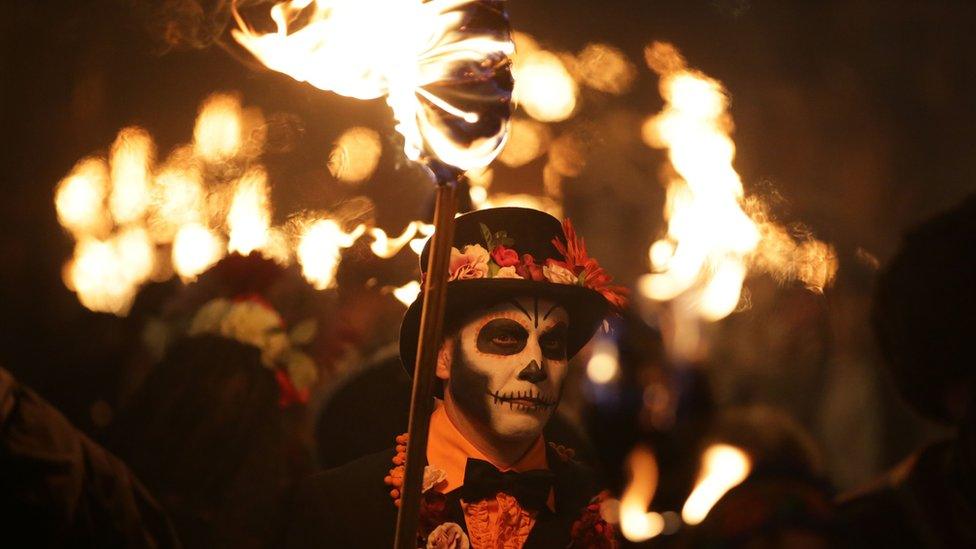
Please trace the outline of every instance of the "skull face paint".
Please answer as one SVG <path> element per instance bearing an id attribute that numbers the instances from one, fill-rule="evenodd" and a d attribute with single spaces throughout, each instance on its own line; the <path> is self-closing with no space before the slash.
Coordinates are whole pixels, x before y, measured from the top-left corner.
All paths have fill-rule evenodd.
<path id="1" fill-rule="evenodd" d="M 493 435 L 512 440 L 537 437 L 555 410 L 559 400 L 567 369 L 567 340 L 568 316 L 564 308 L 550 301 L 531 297 L 511 300 L 486 310 L 463 325 L 458 332 L 446 388 L 452 400 L 468 419 L 480 423 Z"/>

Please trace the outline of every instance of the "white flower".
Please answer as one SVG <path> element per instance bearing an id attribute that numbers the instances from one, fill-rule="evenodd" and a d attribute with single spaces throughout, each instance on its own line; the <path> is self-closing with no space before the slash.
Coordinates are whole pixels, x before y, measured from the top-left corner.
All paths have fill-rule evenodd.
<path id="1" fill-rule="evenodd" d="M 553 283 L 573 285 L 578 285 L 578 278 L 573 272 L 566 268 L 551 262 L 547 262 L 547 264 L 543 266 L 543 274 L 546 279 Z"/>
<path id="2" fill-rule="evenodd" d="M 449 522 L 445 522 L 434 529 L 428 537 L 427 545 L 427 549 L 470 549 L 470 542 L 468 537 L 457 523 Z"/>
<path id="3" fill-rule="evenodd" d="M 273 367 L 276 358 L 289 345 L 287 337 L 283 330 L 283 322 L 278 314 L 263 305 L 252 301 L 243 301 L 234 304 L 220 322 L 220 335 L 257 347 L 262 351 L 262 361 L 269 367 Z"/>
<path id="4" fill-rule="evenodd" d="M 422 492 L 427 492 L 439 484 L 447 478 L 446 472 L 433 466 L 425 466 L 422 487 Z"/>
<path id="5" fill-rule="evenodd" d="M 208 302 L 199 309 L 192 320 L 188 333 L 191 336 L 206 334 L 220 334 L 220 325 L 223 318 L 231 308 L 231 301 L 219 298 Z"/>
<path id="6" fill-rule="evenodd" d="M 515 266 L 509 266 L 507 267 L 503 267 L 498 270 L 494 278 L 524 279 L 518 274 L 517 274 Z"/>

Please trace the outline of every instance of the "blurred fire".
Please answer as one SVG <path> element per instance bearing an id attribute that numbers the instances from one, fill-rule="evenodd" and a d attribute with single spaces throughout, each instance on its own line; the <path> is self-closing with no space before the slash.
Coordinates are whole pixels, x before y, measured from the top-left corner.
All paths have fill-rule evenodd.
<path id="1" fill-rule="evenodd" d="M 99 158 L 86 158 L 78 163 L 66 177 L 58 184 L 55 195 L 55 205 L 60 224 L 77 238 L 105 236 L 111 230 L 112 222 L 105 208 L 105 202 L 108 189 L 109 170 L 104 160 Z"/>
<path id="2" fill-rule="evenodd" d="M 721 498 L 724 494 L 745 480 L 751 469 L 751 461 L 749 457 L 742 449 L 726 444 L 714 444 L 703 452 L 700 472 L 695 486 L 685 502 L 681 514 L 683 520 L 688 524 L 695 525 L 703 521 L 711 509 Z"/>
<path id="3" fill-rule="evenodd" d="M 336 272 L 340 259 L 341 249 L 350 247 L 365 231 L 365 225 L 359 225 L 350 233 L 345 233 L 336 221 L 329 219 L 320 219 L 310 223 L 301 235 L 297 249 L 297 257 L 304 276 L 309 283 L 317 289 L 322 290 L 333 286 Z"/>
<path id="4" fill-rule="evenodd" d="M 206 161 L 215 163 L 226 160 L 236 155 L 242 147 L 242 135 L 243 131 L 242 110 L 240 99 L 235 95 L 223 93 L 218 93 L 212 95 L 205 100 L 199 111 L 194 131 L 194 149 L 198 156 Z"/>
<path id="5" fill-rule="evenodd" d="M 120 131 L 110 152 L 110 161 L 112 188 L 109 203 L 109 208 L 116 223 L 123 224 L 141 221 L 150 206 L 150 191 L 154 145 L 151 137 L 143 128 L 131 127 Z"/>
<path id="6" fill-rule="evenodd" d="M 263 248 L 268 244 L 271 225 L 271 212 L 269 190 L 266 174 L 263 169 L 255 168 L 245 173 L 237 183 L 227 217 L 229 235 L 228 250 L 245 255 Z"/>
<path id="7" fill-rule="evenodd" d="M 599 337 L 593 344 L 593 349 L 592 354 L 586 366 L 586 374 L 590 381 L 600 385 L 609 383 L 616 378 L 619 372 L 619 359 L 617 347 L 613 340 L 607 337 Z"/>
<path id="8" fill-rule="evenodd" d="M 215 94 L 205 99 L 196 122 L 193 145 L 178 145 L 158 167 L 154 165 L 155 147 L 151 136 L 144 128 L 128 127 L 119 132 L 107 156 L 85 158 L 57 185 L 54 200 L 59 222 L 76 240 L 74 255 L 63 268 L 64 284 L 76 293 L 80 302 L 88 309 L 125 316 L 139 287 L 151 278 L 161 281 L 175 274 L 190 283 L 229 252 L 249 253 L 256 250 L 286 266 L 297 254 L 306 278 L 317 288 L 332 287 L 340 252 L 366 233 L 363 225 L 346 234 L 336 222 L 325 219 L 303 224 L 295 232 L 274 226 L 268 175 L 248 147 L 262 145 L 261 132 L 254 128 L 246 141 L 242 133 L 264 118 L 259 111 L 242 107 L 236 94 Z M 434 226 L 413 220 L 393 239 L 379 228 L 370 228 L 370 248 L 378 258 L 391 258 L 407 246 L 419 255 Z M 361 162 L 375 162 L 354 151 L 359 145 L 347 145 L 351 147 L 346 157 L 350 162 L 345 169 L 366 174 Z M 360 143 L 365 128 L 352 129 L 353 143 Z M 401 300 L 410 295 L 409 284 L 395 294 Z M 375 143 L 378 157 L 378 137 L 374 133 L 365 140 Z"/>
<path id="9" fill-rule="evenodd" d="M 733 125 L 728 110 L 728 98 L 720 82 L 688 67 L 679 52 L 671 44 L 655 43 L 646 51 L 649 66 L 660 75 L 660 91 L 666 102 L 663 111 L 646 120 L 642 131 L 645 142 L 651 147 L 667 149 L 673 173 L 668 183 L 665 216 L 668 222 L 667 236 L 651 244 L 649 252 L 652 271 L 638 282 L 641 292 L 652 301 L 673 302 L 674 325 L 668 346 L 677 357 L 694 358 L 700 351 L 698 321 L 714 322 L 732 313 L 738 305 L 744 281 L 750 269 L 763 270 L 783 279 L 800 279 L 809 287 L 821 290 L 832 281 L 836 268 L 836 258 L 831 247 L 808 237 L 800 244 L 766 215 L 761 201 L 755 198 L 746 199 L 740 178 L 733 166 L 735 145 L 730 136 Z"/>
<path id="10" fill-rule="evenodd" d="M 210 229 L 199 223 L 190 223 L 181 227 L 175 237 L 172 250 L 172 261 L 175 272 L 185 281 L 191 281 L 221 259 L 225 252 L 224 245 L 219 236 Z"/>
<path id="11" fill-rule="evenodd" d="M 377 167 L 382 150 L 379 134 L 374 130 L 362 127 L 355 127 L 347 130 L 339 137 L 329 157 L 328 167 L 333 176 L 340 181 L 348 183 L 359 183 L 368 179 L 373 173 Z"/>
<path id="12" fill-rule="evenodd" d="M 523 33 L 514 33 L 516 48 L 512 71 L 516 83 L 513 98 L 517 105 L 533 118 L 542 122 L 558 122 L 568 119 L 573 113 L 577 105 L 578 86 L 558 54 L 541 48 L 532 37 Z"/>
<path id="13" fill-rule="evenodd" d="M 633 542 L 641 542 L 661 534 L 665 527 L 665 519 L 658 512 L 647 512 L 657 487 L 659 471 L 656 459 L 652 451 L 644 445 L 638 445 L 632 449 L 627 459 L 630 479 L 621 497 L 619 509 L 619 523 L 621 532 L 626 539 Z"/>
<path id="14" fill-rule="evenodd" d="M 400 287 L 394 288 L 392 292 L 395 297 L 403 304 L 407 306 L 411 305 L 416 300 L 420 293 L 422 288 L 419 282 L 415 281 L 411 281 Z"/>

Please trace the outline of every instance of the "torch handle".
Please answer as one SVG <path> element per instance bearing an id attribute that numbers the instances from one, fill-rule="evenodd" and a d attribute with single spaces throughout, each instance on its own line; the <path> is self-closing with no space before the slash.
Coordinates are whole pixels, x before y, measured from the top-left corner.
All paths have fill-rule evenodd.
<path id="1" fill-rule="evenodd" d="M 451 246 L 453 241 L 454 218 L 456 210 L 455 194 L 456 184 L 437 184 L 434 218 L 435 229 L 433 233 L 424 286 L 416 364 L 414 370 L 408 429 L 409 438 L 407 443 L 406 460 L 394 545 L 394 549 L 416 549 L 419 512 L 423 474 L 426 463 L 426 454 L 430 417 L 433 405 L 433 392 L 437 354 L 442 332 Z"/>

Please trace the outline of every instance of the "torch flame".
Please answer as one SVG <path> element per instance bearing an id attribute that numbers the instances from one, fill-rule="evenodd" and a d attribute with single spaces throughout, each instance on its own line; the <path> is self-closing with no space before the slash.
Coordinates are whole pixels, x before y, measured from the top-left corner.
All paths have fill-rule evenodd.
<path id="1" fill-rule="evenodd" d="M 447 88 L 477 81 L 483 84 L 491 81 L 500 67 L 505 67 L 514 48 L 508 33 L 472 24 L 464 9 L 491 10 L 490 5 L 476 0 L 287 0 L 272 6 L 270 14 L 277 30 L 262 34 L 249 26 L 235 8 L 234 15 L 239 28 L 232 31 L 233 37 L 267 67 L 324 90 L 359 99 L 373 99 L 385 96 L 397 122 L 396 130 L 404 137 L 404 152 L 409 159 L 417 160 L 426 152 L 454 167 L 465 170 L 489 164 L 504 145 L 508 106 L 505 101 L 505 116 L 486 125 L 482 114 L 459 105 L 467 104 L 463 97 L 453 97 Z M 476 128 L 477 137 L 459 136 L 458 127 L 448 122 L 449 118 Z"/>
<path id="2" fill-rule="evenodd" d="M 735 145 L 730 136 L 732 129 L 728 98 L 720 82 L 688 67 L 679 52 L 671 44 L 655 43 L 647 51 L 648 64 L 660 75 L 660 92 L 666 103 L 662 112 L 649 118 L 642 129 L 645 142 L 653 148 L 666 148 L 675 174 L 668 183 L 665 217 L 668 222 L 667 236 L 653 243 L 649 251 L 652 273 L 643 277 L 639 283 L 642 294 L 655 301 L 677 301 L 674 331 L 669 346 L 672 352 L 687 358 L 695 356 L 699 350 L 697 320 L 717 321 L 732 313 L 739 304 L 743 283 L 751 267 L 771 272 L 783 279 L 801 279 L 809 287 L 821 289 L 831 281 L 836 270 L 836 260 L 831 247 L 808 237 L 804 243 L 798 243 L 783 229 L 771 221 L 760 201 L 746 198 L 741 180 L 733 165 Z"/>
<path id="3" fill-rule="evenodd" d="M 737 447 L 726 444 L 714 444 L 706 449 L 702 457 L 702 464 L 698 480 L 682 509 L 682 519 L 687 523 L 693 525 L 698 524 L 704 520 L 710 510 L 721 498 L 724 494 L 745 480 L 751 469 L 751 461 L 746 453 Z"/>
<path id="4" fill-rule="evenodd" d="M 66 283 L 76 292 L 81 303 L 90 310 L 123 315 L 129 310 L 138 288 L 153 272 L 155 257 L 154 245 L 147 232 L 141 228 L 129 228 L 104 241 L 85 237 L 77 242 L 73 259 L 66 268 Z"/>
<path id="5" fill-rule="evenodd" d="M 371 129 L 362 127 L 354 127 L 344 132 L 338 139 L 333 150 L 330 154 L 328 166 L 332 175 L 342 182 L 351 183 L 359 183 L 368 179 L 373 173 L 377 167 L 382 150 L 379 133 Z"/>
<path id="6" fill-rule="evenodd" d="M 317 289 L 321 290 L 334 286 L 335 274 L 339 264 L 341 249 L 350 247 L 365 231 L 365 225 L 359 225 L 350 233 L 345 233 L 336 221 L 329 219 L 320 219 L 311 223 L 300 237 L 297 252 L 298 261 L 302 267 L 302 274 L 310 284 Z"/>
<path id="7" fill-rule="evenodd" d="M 653 452 L 645 446 L 639 445 L 632 450 L 627 459 L 630 476 L 630 480 L 621 497 L 619 511 L 619 522 L 621 532 L 626 539 L 633 542 L 641 542 L 661 534 L 665 527 L 665 521 L 661 514 L 647 511 L 657 487 L 659 471 Z"/>
<path id="8" fill-rule="evenodd" d="M 250 169 L 243 175 L 237 184 L 227 217 L 229 233 L 228 251 L 245 255 L 268 245 L 271 220 L 270 200 L 266 174 L 263 169 Z"/>

